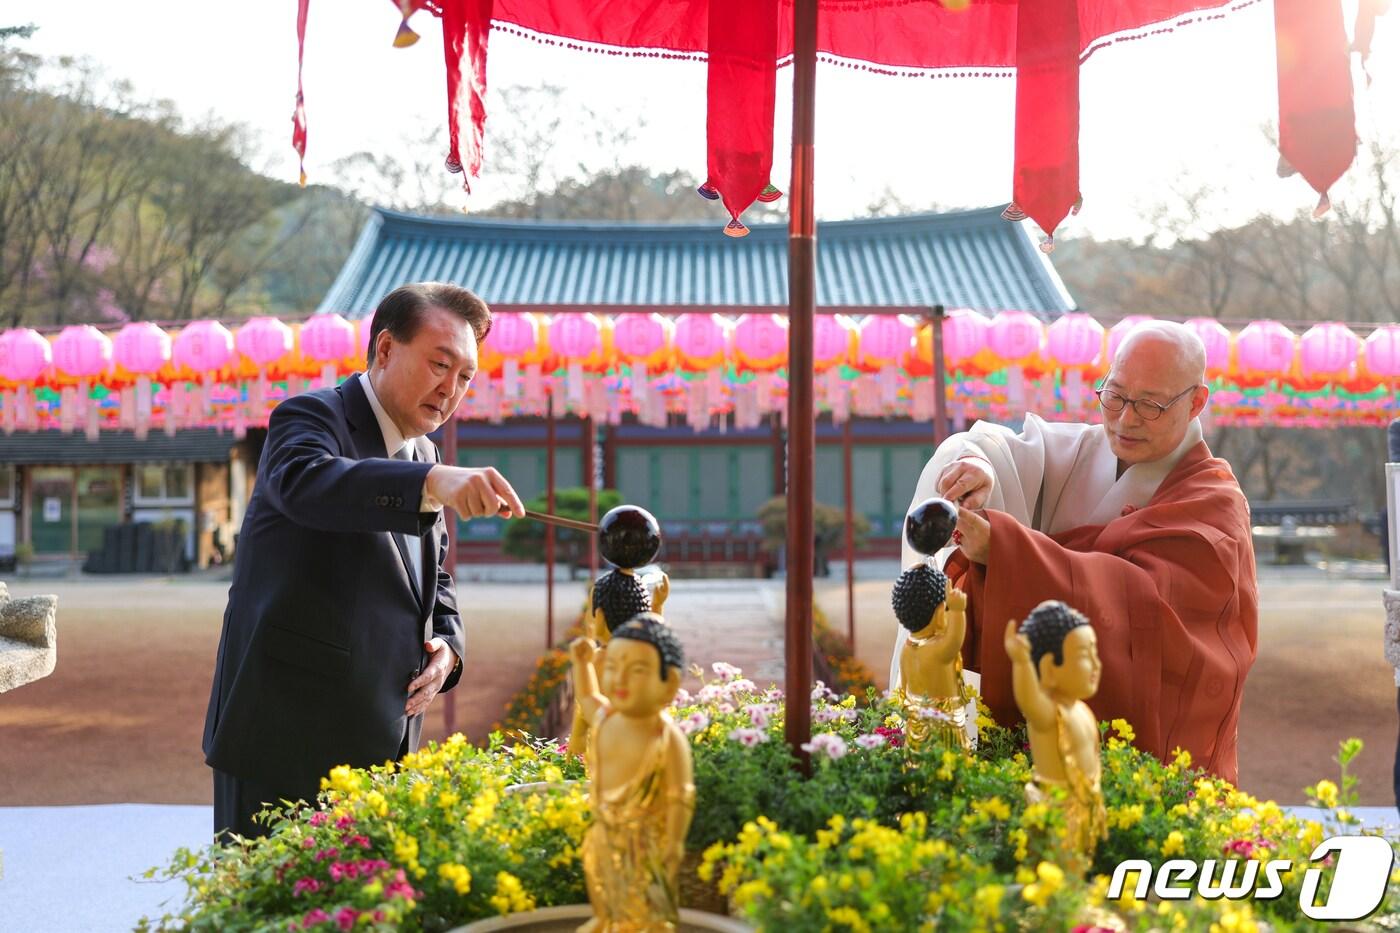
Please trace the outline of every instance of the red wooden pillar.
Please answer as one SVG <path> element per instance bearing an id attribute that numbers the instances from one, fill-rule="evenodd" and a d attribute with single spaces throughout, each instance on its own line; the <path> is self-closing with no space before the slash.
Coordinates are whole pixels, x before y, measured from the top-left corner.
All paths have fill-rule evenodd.
<path id="1" fill-rule="evenodd" d="M 545 539 L 546 587 L 546 652 L 554 646 L 554 625 L 553 620 L 554 594 L 555 535 L 554 524 L 545 524 Z M 555 503 L 555 465 L 556 439 L 553 392 L 552 388 L 547 390 L 546 426 L 547 438 L 546 485 L 546 512 L 554 515 Z"/>

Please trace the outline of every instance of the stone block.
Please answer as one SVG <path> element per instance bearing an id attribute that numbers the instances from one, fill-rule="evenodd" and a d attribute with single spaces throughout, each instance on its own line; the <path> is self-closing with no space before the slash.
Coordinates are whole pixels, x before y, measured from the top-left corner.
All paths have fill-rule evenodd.
<path id="1" fill-rule="evenodd" d="M 16 599 L 10 597 L 6 585 L 0 581 L 0 694 L 51 674 L 56 664 L 56 617 L 57 595 L 47 595 Z"/>

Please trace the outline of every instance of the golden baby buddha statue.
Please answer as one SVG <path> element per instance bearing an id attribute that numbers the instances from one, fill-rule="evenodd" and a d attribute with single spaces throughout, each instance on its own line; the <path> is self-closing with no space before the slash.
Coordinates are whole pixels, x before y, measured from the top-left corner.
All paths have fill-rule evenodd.
<path id="1" fill-rule="evenodd" d="M 679 921 L 679 874 L 695 801 L 690 742 L 665 712 L 680 688 L 683 652 L 674 632 L 653 614 L 645 613 L 613 631 L 609 649 L 601 663 L 603 676 L 601 688 L 596 673 L 594 644 L 587 638 L 576 639 L 571 646 L 574 687 L 580 711 L 590 727 L 587 757 L 593 818 L 584 840 L 582 858 L 593 919 L 580 928 L 581 933 L 634 933 L 675 930 Z"/>
<path id="2" fill-rule="evenodd" d="M 1025 786 L 1029 803 L 1046 802 L 1063 809 L 1066 826 L 1067 869 L 1081 874 L 1088 869 L 1099 840 L 1107 836 L 1106 815 L 1101 786 L 1100 735 L 1096 718 L 1085 701 L 1097 692 L 1101 671 L 1094 629 L 1085 616 L 1057 600 L 1041 603 L 1020 626 L 1012 619 L 1005 632 L 1005 647 L 1012 664 L 1013 693 L 1027 724 L 1033 764 L 1033 781 Z M 1053 788 L 1062 789 L 1063 795 L 1046 793 Z"/>
<path id="3" fill-rule="evenodd" d="M 615 568 L 599 576 L 590 588 L 584 616 L 585 635 L 598 644 L 600 654 L 604 652 L 614 629 L 643 612 L 660 612 L 669 593 L 669 581 L 665 573 L 658 570 L 641 577 L 635 571 L 652 561 L 660 549 L 661 539 L 659 525 L 650 513 L 638 507 L 623 505 L 608 511 L 599 522 L 599 551 Z M 576 704 L 569 744 L 571 753 L 582 758 L 588 743 L 588 727 Z M 599 657 L 594 666 L 602 663 Z"/>
<path id="4" fill-rule="evenodd" d="M 943 573 L 922 563 L 906 570 L 896 584 L 892 600 L 898 620 L 910 633 L 900 653 L 901 682 L 895 694 L 904 719 L 907 743 L 911 749 L 922 749 L 931 742 L 970 752 L 971 740 L 966 728 L 966 713 L 970 700 L 962 674 L 961 650 L 966 631 L 966 596 L 956 588 L 949 590 Z"/>
<path id="5" fill-rule="evenodd" d="M 955 587 L 949 592 L 945 575 L 933 563 L 932 555 L 946 545 L 957 522 L 957 507 L 944 498 L 932 498 L 919 503 L 906 515 L 905 534 L 910 546 L 924 558 L 903 572 L 892 591 L 892 604 L 897 620 L 910 633 L 900 652 L 899 681 L 894 694 L 904 719 L 908 748 L 916 751 L 933 743 L 970 752 L 972 743 L 967 727 L 967 711 L 971 698 L 962 675 L 961 651 L 966 631 L 966 595 Z"/>

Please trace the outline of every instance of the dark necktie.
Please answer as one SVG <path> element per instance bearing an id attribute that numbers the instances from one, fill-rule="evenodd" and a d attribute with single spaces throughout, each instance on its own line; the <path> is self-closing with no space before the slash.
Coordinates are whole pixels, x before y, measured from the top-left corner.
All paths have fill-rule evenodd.
<path id="1" fill-rule="evenodd" d="M 410 562 L 410 570 L 416 591 L 421 586 L 422 576 L 422 540 L 418 536 L 399 533 L 399 537 L 403 543 Z M 394 459 L 409 461 L 414 461 L 412 442 L 408 442 L 393 454 Z"/>

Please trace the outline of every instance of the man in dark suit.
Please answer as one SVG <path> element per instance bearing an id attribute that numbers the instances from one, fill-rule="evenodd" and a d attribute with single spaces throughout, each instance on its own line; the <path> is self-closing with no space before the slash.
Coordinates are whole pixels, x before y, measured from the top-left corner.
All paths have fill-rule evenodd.
<path id="1" fill-rule="evenodd" d="M 494 470 L 444 466 L 427 435 L 453 415 L 477 369 L 477 347 L 490 330 L 490 311 L 471 291 L 438 282 L 401 286 L 383 299 L 372 318 L 368 371 L 337 386 L 290 398 L 273 410 L 255 487 L 240 535 L 203 738 L 206 761 L 214 769 L 215 835 L 228 830 L 247 836 L 266 834 L 251 818 L 268 802 L 315 799 L 321 777 L 336 765 L 368 766 L 401 757 L 418 746 L 425 712 L 436 694 L 457 684 L 465 654 L 465 637 L 447 557 L 445 506 L 463 517 L 524 516 L 524 508 L 510 484 Z"/>

